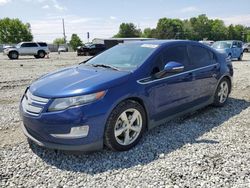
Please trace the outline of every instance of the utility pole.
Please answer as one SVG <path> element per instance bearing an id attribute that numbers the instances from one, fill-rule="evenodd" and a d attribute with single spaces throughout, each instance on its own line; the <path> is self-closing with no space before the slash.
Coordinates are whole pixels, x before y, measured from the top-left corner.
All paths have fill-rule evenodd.
<path id="1" fill-rule="evenodd" d="M 87 36 L 88 42 L 89 44 L 89 40 L 90 36 L 89 32 L 87 32 Z"/>
<path id="2" fill-rule="evenodd" d="M 65 30 L 64 19 L 62 19 L 63 26 L 63 30 L 64 42 L 66 45 L 66 39 Z"/>

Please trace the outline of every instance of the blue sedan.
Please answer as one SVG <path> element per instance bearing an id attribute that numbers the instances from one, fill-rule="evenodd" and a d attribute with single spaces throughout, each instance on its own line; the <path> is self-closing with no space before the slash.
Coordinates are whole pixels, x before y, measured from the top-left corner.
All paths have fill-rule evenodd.
<path id="1" fill-rule="evenodd" d="M 155 40 L 130 43 L 118 45 L 79 65 L 62 69 L 39 78 L 27 88 L 21 100 L 20 113 L 23 121 L 22 130 L 29 140 L 41 146 L 55 149 L 77 151 L 90 151 L 102 149 L 104 145 L 115 151 L 125 151 L 133 147 L 138 143 L 144 132 L 173 118 L 211 104 L 215 106 L 222 106 L 226 103 L 231 90 L 233 70 L 231 62 L 227 62 L 226 57 L 209 47 L 197 42 L 176 40 Z"/>

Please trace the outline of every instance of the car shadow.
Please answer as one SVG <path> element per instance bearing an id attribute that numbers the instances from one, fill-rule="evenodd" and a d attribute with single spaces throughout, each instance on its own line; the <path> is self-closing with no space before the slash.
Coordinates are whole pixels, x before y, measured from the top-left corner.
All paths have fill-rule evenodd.
<path id="1" fill-rule="evenodd" d="M 48 164 L 63 170 L 92 174 L 96 174 L 115 169 L 123 169 L 141 165 L 147 164 L 157 159 L 164 154 L 165 156 L 187 144 L 218 144 L 220 140 L 204 139 L 198 139 L 204 134 L 221 125 L 226 121 L 240 113 L 250 106 L 250 102 L 241 99 L 229 98 L 228 102 L 223 108 L 217 108 L 209 106 L 195 112 L 169 122 L 164 125 L 157 127 L 147 132 L 137 146 L 126 152 L 114 152 L 107 149 L 102 150 L 102 151 L 79 155 L 67 154 L 61 151 L 51 150 L 45 149 L 33 144 L 32 143 L 31 148 L 35 154 L 41 158 Z"/>

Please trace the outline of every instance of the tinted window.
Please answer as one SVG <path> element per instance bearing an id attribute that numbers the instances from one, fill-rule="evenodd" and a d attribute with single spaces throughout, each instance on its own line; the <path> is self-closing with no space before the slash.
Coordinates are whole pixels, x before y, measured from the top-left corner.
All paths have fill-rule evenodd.
<path id="1" fill-rule="evenodd" d="M 213 52 L 210 51 L 202 47 L 198 46 L 196 46 L 192 45 L 188 47 L 188 52 L 190 59 L 191 63 L 194 65 L 194 68 L 208 66 L 208 65 L 213 64 L 214 59 L 215 61 L 215 57 L 213 53 Z"/>
<path id="2" fill-rule="evenodd" d="M 42 42 L 37 43 L 42 47 L 47 47 L 47 44 Z"/>
<path id="3" fill-rule="evenodd" d="M 24 43 L 20 46 L 25 47 L 37 47 L 37 44 L 35 43 Z"/>
<path id="4" fill-rule="evenodd" d="M 170 47 L 163 50 L 161 54 L 157 57 L 154 69 L 156 69 L 152 72 L 157 72 L 158 69 L 160 71 L 163 70 L 165 65 L 169 62 L 174 61 L 180 63 L 182 63 L 184 66 L 185 67 L 184 70 L 188 70 L 190 69 L 186 46 L 177 46 L 173 47 Z"/>

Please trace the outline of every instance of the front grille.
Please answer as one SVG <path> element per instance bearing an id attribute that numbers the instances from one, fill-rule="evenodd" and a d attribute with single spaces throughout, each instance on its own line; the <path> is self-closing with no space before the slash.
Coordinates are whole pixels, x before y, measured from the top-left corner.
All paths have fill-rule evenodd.
<path id="1" fill-rule="evenodd" d="M 39 115 L 43 109 L 44 106 L 48 103 L 49 99 L 40 97 L 33 95 L 28 89 L 24 96 L 22 100 L 22 106 L 23 110 L 27 113 L 35 116 L 39 116 Z"/>

